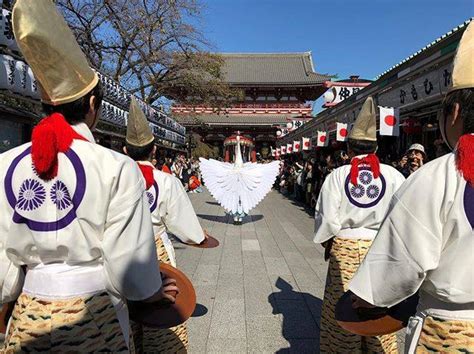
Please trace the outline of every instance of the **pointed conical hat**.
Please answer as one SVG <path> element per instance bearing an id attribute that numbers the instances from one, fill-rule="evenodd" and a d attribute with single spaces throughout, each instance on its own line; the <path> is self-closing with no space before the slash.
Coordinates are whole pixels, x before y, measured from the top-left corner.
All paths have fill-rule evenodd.
<path id="1" fill-rule="evenodd" d="M 52 105 L 58 105 L 72 102 L 84 96 L 94 88 L 98 82 L 98 76 L 90 67 L 73 34 L 62 16 L 58 11 L 52 0 L 17 0 L 13 9 L 13 29 L 15 38 L 26 61 L 31 68 L 41 88 L 42 102 Z"/>
<path id="2" fill-rule="evenodd" d="M 369 96 L 364 103 L 361 110 L 358 115 L 353 126 L 348 138 L 351 139 L 356 140 L 377 141 L 376 134 L 376 113 L 375 106 L 373 100 L 371 96 Z"/>
<path id="3" fill-rule="evenodd" d="M 126 142 L 131 145 L 139 147 L 145 146 L 151 143 L 154 139 L 154 135 L 153 135 L 148 122 L 136 99 L 132 96 L 130 105 L 127 128 L 126 138 Z"/>
<path id="4" fill-rule="evenodd" d="M 474 88 L 474 22 L 472 20 L 464 32 L 458 47 L 454 61 L 452 77 L 452 85 L 448 91 L 452 91 L 467 88 Z"/>

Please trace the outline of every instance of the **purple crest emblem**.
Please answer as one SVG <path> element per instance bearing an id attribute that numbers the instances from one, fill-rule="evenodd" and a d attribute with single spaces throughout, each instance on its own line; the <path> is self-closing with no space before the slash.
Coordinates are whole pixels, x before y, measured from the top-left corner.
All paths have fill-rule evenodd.
<path id="1" fill-rule="evenodd" d="M 385 194 L 386 186 L 385 178 L 381 174 L 379 178 L 375 179 L 369 167 L 360 167 L 359 172 L 358 180 L 360 183 L 356 185 L 352 185 L 350 181 L 350 174 L 346 177 L 345 184 L 345 193 L 351 204 L 361 208 L 369 208 L 378 204 Z"/>
<path id="2" fill-rule="evenodd" d="M 155 208 L 156 210 L 158 199 L 159 193 L 159 189 L 156 181 L 155 180 L 151 188 L 146 192 L 146 196 L 150 207 L 150 212 L 154 212 Z"/>
<path id="3" fill-rule="evenodd" d="M 472 228 L 474 229 L 474 188 L 467 183 L 466 182 L 466 186 L 464 194 L 464 207 L 467 218 Z"/>
<path id="4" fill-rule="evenodd" d="M 22 184 L 20 188 L 18 200 L 17 205 L 19 209 L 28 211 L 36 209 L 41 206 L 44 202 L 46 197 L 46 192 L 44 187 L 37 180 L 31 179 L 26 179 Z"/>
<path id="5" fill-rule="evenodd" d="M 86 177 L 83 165 L 78 155 L 71 148 L 64 154 L 69 161 L 76 176 L 76 186 L 72 194 L 63 181 L 57 179 L 49 190 L 49 202 L 47 200 L 46 183 L 38 178 L 29 178 L 23 181 L 20 187 L 14 186 L 14 175 L 17 168 L 24 158 L 30 155 L 32 147 L 28 147 L 25 151 L 15 158 L 8 169 L 5 177 L 4 186 L 7 199 L 10 206 L 14 210 L 13 221 L 18 224 L 26 224 L 30 230 L 43 232 L 56 231 L 63 229 L 71 223 L 76 217 L 76 212 L 82 201 L 85 193 L 86 185 Z M 33 211 L 40 211 L 47 203 L 54 203 L 58 212 L 53 220 L 38 220 L 33 215 L 41 215 L 41 213 L 30 213 Z M 33 173 L 37 176 L 35 172 L 33 167 Z"/>
<path id="6" fill-rule="evenodd" d="M 72 200 L 70 196 L 69 192 L 66 186 L 63 182 L 58 180 L 59 181 L 56 181 L 51 189 L 50 195 L 51 199 L 55 205 L 56 205 L 59 210 L 63 210 L 66 209 L 72 205 Z"/>

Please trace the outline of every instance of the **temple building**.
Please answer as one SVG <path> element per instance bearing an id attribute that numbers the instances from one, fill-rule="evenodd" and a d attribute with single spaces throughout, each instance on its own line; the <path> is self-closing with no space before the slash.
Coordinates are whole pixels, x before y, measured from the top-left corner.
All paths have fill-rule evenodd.
<path id="1" fill-rule="evenodd" d="M 315 71 L 311 51 L 303 53 L 233 54 L 221 54 L 224 60 L 224 72 L 225 80 L 231 88 L 242 90 L 242 97 L 237 99 L 230 107 L 219 109 L 203 106 L 199 107 L 187 105 L 185 100 L 174 104 L 172 108 L 172 115 L 175 119 L 186 127 L 188 133 L 196 133 L 220 155 L 224 157 L 224 140 L 237 131 L 253 141 L 255 152 L 266 158 L 270 153 L 270 146 L 275 146 L 278 131 L 284 130 L 288 127 L 299 126 L 312 119 L 312 102 L 321 96 L 327 89 L 325 83 L 330 80 L 331 76 L 324 74 L 320 74 Z"/>

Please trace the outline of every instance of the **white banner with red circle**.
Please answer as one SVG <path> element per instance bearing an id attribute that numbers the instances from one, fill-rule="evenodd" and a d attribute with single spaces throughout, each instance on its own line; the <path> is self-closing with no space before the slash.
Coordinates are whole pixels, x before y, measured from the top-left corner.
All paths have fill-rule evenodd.
<path id="1" fill-rule="evenodd" d="M 346 123 L 341 123 L 337 122 L 337 133 L 336 140 L 339 141 L 344 142 L 347 140 L 348 132 L 348 124 Z"/>
<path id="2" fill-rule="evenodd" d="M 399 136 L 399 124 L 400 126 L 399 109 L 392 107 L 387 107 L 379 106 L 380 114 L 380 130 L 379 132 L 381 136 Z"/>
<path id="3" fill-rule="evenodd" d="M 306 151 L 309 150 L 310 150 L 311 142 L 310 143 L 310 138 L 308 138 L 302 137 L 302 150 Z"/>
<path id="4" fill-rule="evenodd" d="M 300 141 L 294 141 L 293 144 L 293 152 L 295 153 L 300 151 L 301 144 Z"/>
<path id="5" fill-rule="evenodd" d="M 317 144 L 318 147 L 324 147 L 328 146 L 329 140 L 327 134 L 327 132 L 323 131 L 318 131 Z"/>

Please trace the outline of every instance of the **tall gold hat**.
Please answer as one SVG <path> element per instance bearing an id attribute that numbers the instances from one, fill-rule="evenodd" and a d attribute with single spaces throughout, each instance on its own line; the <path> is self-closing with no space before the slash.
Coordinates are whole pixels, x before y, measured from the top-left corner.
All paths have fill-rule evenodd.
<path id="1" fill-rule="evenodd" d="M 17 0 L 13 10 L 13 29 L 15 38 L 26 61 L 30 66 L 41 88 L 42 102 L 52 105 L 58 105 L 72 102 L 82 97 L 92 90 L 98 82 L 98 76 L 90 67 L 73 34 L 52 0 Z"/>
<path id="2" fill-rule="evenodd" d="M 153 135 L 148 122 L 136 99 L 132 95 L 129 112 L 126 137 L 126 142 L 131 145 L 138 147 L 142 147 L 147 145 L 151 143 L 154 139 L 154 135 Z"/>
<path id="3" fill-rule="evenodd" d="M 454 61 L 454 64 L 452 76 L 452 85 L 448 91 L 452 91 L 467 88 L 474 88 L 474 21 L 473 19 L 465 30 L 459 44 Z"/>
<path id="4" fill-rule="evenodd" d="M 370 95 L 364 103 L 361 110 L 358 115 L 351 131 L 348 138 L 356 140 L 377 141 L 376 132 L 376 111 L 373 99 Z"/>

